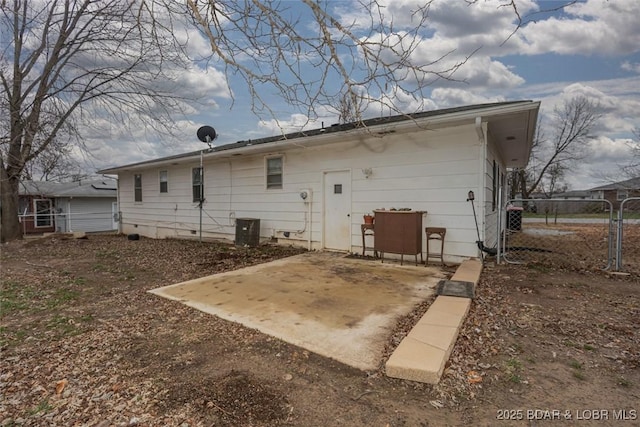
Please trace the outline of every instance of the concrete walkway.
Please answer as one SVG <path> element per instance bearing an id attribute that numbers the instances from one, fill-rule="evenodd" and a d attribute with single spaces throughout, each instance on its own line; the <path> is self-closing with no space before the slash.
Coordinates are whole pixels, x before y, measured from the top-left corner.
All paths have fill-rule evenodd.
<path id="1" fill-rule="evenodd" d="M 471 298 L 439 295 L 424 315 L 399 345 L 387 361 L 385 366 L 386 374 L 391 377 L 433 384 L 437 384 L 440 379 L 447 361 L 455 344 L 458 334 L 471 305 Z M 475 287 L 479 280 L 482 269 L 482 263 L 477 260 L 466 260 L 458 268 L 451 281 L 460 282 L 469 282 Z"/>

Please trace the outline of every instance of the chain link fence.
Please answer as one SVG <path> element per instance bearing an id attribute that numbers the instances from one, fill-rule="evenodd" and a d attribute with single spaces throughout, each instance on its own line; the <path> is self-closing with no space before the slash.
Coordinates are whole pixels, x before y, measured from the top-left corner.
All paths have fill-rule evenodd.
<path id="1" fill-rule="evenodd" d="M 616 233 L 613 203 L 604 199 L 581 199 L 577 200 L 557 199 L 518 199 L 509 201 L 499 216 L 504 223 L 500 228 L 502 230 L 498 247 L 498 260 L 502 259 L 509 263 L 533 263 L 571 269 L 612 269 L 614 265 Z"/>
<path id="2" fill-rule="evenodd" d="M 626 199 L 621 202 L 617 217 L 617 225 L 616 266 L 616 270 L 631 273 L 640 273 L 640 197 L 635 197 Z"/>

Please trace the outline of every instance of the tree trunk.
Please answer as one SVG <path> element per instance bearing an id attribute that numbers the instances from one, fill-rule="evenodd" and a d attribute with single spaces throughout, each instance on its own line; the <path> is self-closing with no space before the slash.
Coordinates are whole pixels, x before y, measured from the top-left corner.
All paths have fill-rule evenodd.
<path id="1" fill-rule="evenodd" d="M 19 178 L 16 176 L 9 177 L 5 169 L 1 167 L 0 185 L 1 201 L 1 219 L 0 242 L 6 242 L 23 238 L 18 215 L 19 213 Z"/>
<path id="2" fill-rule="evenodd" d="M 526 172 L 523 170 L 519 170 L 518 173 L 519 182 L 520 186 L 521 196 L 524 199 L 528 199 L 530 196 L 530 192 L 527 186 Z"/>

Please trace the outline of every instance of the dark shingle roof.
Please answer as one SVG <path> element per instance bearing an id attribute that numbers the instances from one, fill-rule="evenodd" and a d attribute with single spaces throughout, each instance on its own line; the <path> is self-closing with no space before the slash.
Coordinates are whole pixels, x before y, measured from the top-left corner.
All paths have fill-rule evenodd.
<path id="1" fill-rule="evenodd" d="M 19 195 L 25 195 L 55 197 L 116 197 L 117 187 L 117 183 L 112 180 L 108 179 L 106 180 L 97 180 L 85 181 L 67 182 L 63 183 L 47 181 L 21 181 L 19 189 Z"/>
<path id="2" fill-rule="evenodd" d="M 640 189 L 640 177 L 636 177 L 623 181 L 616 182 L 604 185 L 598 187 L 592 188 L 588 191 L 593 191 L 616 190 L 621 190 Z"/>
<path id="3" fill-rule="evenodd" d="M 305 131 L 301 131 L 261 138 L 257 139 L 243 140 L 203 150 L 194 151 L 135 163 L 111 168 L 105 168 L 97 172 L 104 174 L 113 169 L 118 169 L 122 167 L 134 167 L 157 162 L 168 161 L 197 156 L 204 152 L 204 154 L 236 149 L 245 147 L 301 138 L 318 135 L 342 132 L 350 130 L 406 121 L 414 120 L 482 109 L 485 108 L 492 108 L 530 102 L 534 102 L 530 100 L 520 100 L 516 101 L 510 101 L 478 104 L 406 114 L 402 114 L 385 117 L 372 118 L 361 121 L 342 124 L 334 124 L 328 127 L 324 127 Z"/>

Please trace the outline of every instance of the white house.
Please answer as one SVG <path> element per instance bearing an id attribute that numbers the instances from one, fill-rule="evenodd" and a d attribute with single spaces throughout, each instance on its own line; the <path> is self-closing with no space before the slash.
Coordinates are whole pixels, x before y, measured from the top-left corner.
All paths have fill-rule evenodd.
<path id="1" fill-rule="evenodd" d="M 344 124 L 308 131 L 235 143 L 159 159 L 105 169 L 99 173 L 119 175 L 118 192 L 121 214 L 120 231 L 155 238 L 235 238 L 238 219 L 259 219 L 259 238 L 280 243 L 302 245 L 314 249 L 358 252 L 362 250 L 361 223 L 365 214 L 381 209 L 408 209 L 425 212 L 421 226 L 446 227 L 445 259 L 452 262 L 478 256 L 477 233 L 472 210 L 467 198 L 469 190 L 474 191 L 481 238 L 489 247 L 497 241 L 498 194 L 504 187 L 506 169 L 526 166 L 530 154 L 540 103 L 529 100 L 476 105 L 366 120 L 363 124 Z M 426 240 L 423 236 L 422 247 L 426 251 Z"/>

